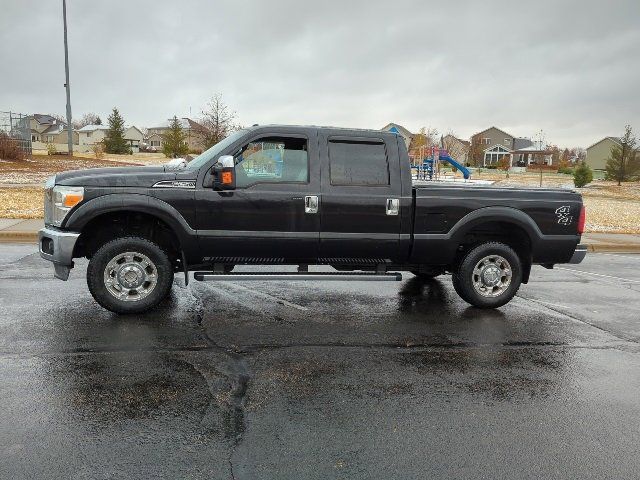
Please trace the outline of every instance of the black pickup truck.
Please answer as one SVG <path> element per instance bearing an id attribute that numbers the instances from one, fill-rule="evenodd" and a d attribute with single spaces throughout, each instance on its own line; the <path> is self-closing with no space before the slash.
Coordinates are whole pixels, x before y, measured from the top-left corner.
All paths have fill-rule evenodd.
<path id="1" fill-rule="evenodd" d="M 175 272 L 183 272 L 188 283 L 190 271 L 196 280 L 402 280 L 401 270 L 427 279 L 451 272 L 455 290 L 466 302 L 483 309 L 505 305 L 528 279 L 533 263 L 549 267 L 562 263 L 580 263 L 587 252 L 580 242 L 585 220 L 581 195 L 571 190 L 503 188 L 435 181 L 420 187 L 412 185 L 410 162 L 403 139 L 391 132 L 304 126 L 255 126 L 234 133 L 193 160 L 158 166 L 94 169 L 61 173 L 47 181 L 45 192 L 45 228 L 39 232 L 40 256 L 53 262 L 57 279 L 67 280 L 74 258 L 88 257 L 87 284 L 98 304 L 117 313 L 141 312 L 157 305 L 170 292 Z M 233 273 L 235 265 L 298 265 L 297 271 Z M 319 268 L 309 269 L 309 265 L 329 265 L 334 269 Z"/>

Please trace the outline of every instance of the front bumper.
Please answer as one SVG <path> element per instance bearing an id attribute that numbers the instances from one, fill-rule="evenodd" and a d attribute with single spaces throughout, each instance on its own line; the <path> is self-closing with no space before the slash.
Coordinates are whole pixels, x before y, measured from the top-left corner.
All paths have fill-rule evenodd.
<path id="1" fill-rule="evenodd" d="M 54 276 L 59 279 L 67 281 L 70 270 L 74 266 L 73 255 L 74 248 L 80 233 L 60 230 L 52 227 L 45 227 L 39 231 L 39 249 L 41 257 L 46 260 L 51 261 L 54 265 Z"/>
<path id="2" fill-rule="evenodd" d="M 577 264 L 581 263 L 584 259 L 587 253 L 587 245 L 580 244 L 578 245 L 577 245 L 572 257 L 570 261 L 568 262 L 571 264 Z"/>

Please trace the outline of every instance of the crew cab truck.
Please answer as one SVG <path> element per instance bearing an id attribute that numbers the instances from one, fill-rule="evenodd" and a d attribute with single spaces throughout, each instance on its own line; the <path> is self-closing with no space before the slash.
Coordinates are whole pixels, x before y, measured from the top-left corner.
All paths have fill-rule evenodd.
<path id="1" fill-rule="evenodd" d="M 391 132 L 306 126 L 271 126 L 254 126 L 236 132 L 189 162 L 178 161 L 162 166 L 93 169 L 63 172 L 48 180 L 45 189 L 45 226 L 39 233 L 40 255 L 53 263 L 56 278 L 67 280 L 75 258 L 88 257 L 87 280 L 89 290 L 100 306 L 117 313 L 142 312 L 155 306 L 169 294 L 175 273 L 183 273 L 188 284 L 190 271 L 196 280 L 293 280 L 398 281 L 405 270 L 425 279 L 451 272 L 455 291 L 467 302 L 479 308 L 495 308 L 506 304 L 529 278 L 531 266 L 581 262 L 587 251 L 580 243 L 585 219 L 581 195 L 571 190 L 506 188 L 446 182 L 412 186 L 409 157 L 402 138 Z M 235 265 L 266 265 L 298 265 L 297 271 L 278 273 L 233 273 Z M 334 271 L 313 273 L 308 265 L 331 265 Z"/>

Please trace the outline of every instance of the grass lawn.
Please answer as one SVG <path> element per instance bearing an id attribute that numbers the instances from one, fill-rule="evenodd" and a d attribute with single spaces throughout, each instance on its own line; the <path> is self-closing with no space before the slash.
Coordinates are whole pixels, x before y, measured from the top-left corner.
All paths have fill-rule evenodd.
<path id="1" fill-rule="evenodd" d="M 640 182 L 628 182 L 618 187 L 615 182 L 594 179 L 592 183 L 585 187 L 577 190 L 582 194 L 587 211 L 587 217 L 586 228 L 587 232 L 627 233 L 640 234 Z M 474 172 L 472 179 L 490 180 L 495 182 L 496 186 L 511 186 L 540 187 L 540 174 L 536 172 L 515 173 L 510 171 L 508 179 L 505 172 L 485 169 L 481 172 Z M 542 188 L 574 188 L 572 175 L 559 174 L 545 171 L 542 176 Z M 461 176 L 458 172 L 457 176 Z"/>
<path id="2" fill-rule="evenodd" d="M 0 218 L 42 218 L 44 214 L 43 202 L 44 196 L 43 188 L 39 187 L 8 187 L 6 188 L 0 187 Z"/>
<path id="3" fill-rule="evenodd" d="M 126 165 L 135 165 L 138 163 L 132 163 L 116 162 L 106 159 L 100 159 L 61 155 L 54 155 L 50 156 L 44 155 L 33 155 L 32 158 L 19 162 L 12 162 L 0 160 L 0 186 L 10 184 L 25 184 L 30 185 L 39 184 L 43 185 L 47 178 L 58 172 L 80 169 L 121 166 Z"/>

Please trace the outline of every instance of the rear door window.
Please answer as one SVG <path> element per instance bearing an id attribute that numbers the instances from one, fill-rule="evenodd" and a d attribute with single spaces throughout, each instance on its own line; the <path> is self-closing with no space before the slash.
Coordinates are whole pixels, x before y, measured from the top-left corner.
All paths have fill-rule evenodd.
<path id="1" fill-rule="evenodd" d="M 382 141 L 371 140 L 367 141 L 329 140 L 330 179 L 331 184 L 337 186 L 390 186 L 389 168 L 385 145 Z"/>

